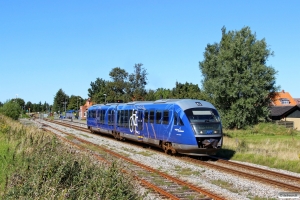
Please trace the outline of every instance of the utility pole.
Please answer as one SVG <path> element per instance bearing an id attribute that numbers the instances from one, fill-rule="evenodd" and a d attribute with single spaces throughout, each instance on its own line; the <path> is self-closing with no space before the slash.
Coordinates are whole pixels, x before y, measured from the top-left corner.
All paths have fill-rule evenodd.
<path id="1" fill-rule="evenodd" d="M 64 104 L 65 112 L 65 119 L 66 117 L 66 107 L 67 101 L 66 100 L 63 102 L 61 103 Z"/>

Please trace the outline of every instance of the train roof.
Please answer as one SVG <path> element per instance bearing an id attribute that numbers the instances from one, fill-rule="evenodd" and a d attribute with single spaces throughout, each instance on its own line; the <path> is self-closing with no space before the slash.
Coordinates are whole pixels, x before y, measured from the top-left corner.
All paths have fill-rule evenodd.
<path id="1" fill-rule="evenodd" d="M 201 100 L 189 99 L 159 99 L 161 100 L 151 101 L 136 101 L 125 103 L 114 103 L 100 104 L 96 104 L 90 107 L 91 110 L 101 107 L 109 107 L 113 105 L 118 106 L 118 105 L 122 106 L 131 105 L 138 105 L 165 104 L 176 104 L 182 108 L 184 110 L 191 108 L 199 107 L 214 108 L 215 110 L 215 107 L 210 103 L 206 101 Z"/>

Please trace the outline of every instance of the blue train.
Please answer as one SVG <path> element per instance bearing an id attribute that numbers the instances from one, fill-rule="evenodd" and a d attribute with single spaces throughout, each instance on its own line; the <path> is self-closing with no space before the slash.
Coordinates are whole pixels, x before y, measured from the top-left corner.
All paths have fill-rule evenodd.
<path id="1" fill-rule="evenodd" d="M 223 138 L 222 125 L 219 114 L 214 106 L 210 103 L 202 100 L 182 99 L 162 99 L 155 101 L 140 101 L 125 103 L 115 103 L 99 104 L 91 106 L 87 112 L 87 126 L 91 132 L 99 132 L 112 135 L 117 139 L 122 140 L 126 139 L 130 140 L 143 142 L 143 143 L 162 148 L 167 154 L 174 154 L 201 155 L 215 155 L 218 149 L 222 148 Z"/>

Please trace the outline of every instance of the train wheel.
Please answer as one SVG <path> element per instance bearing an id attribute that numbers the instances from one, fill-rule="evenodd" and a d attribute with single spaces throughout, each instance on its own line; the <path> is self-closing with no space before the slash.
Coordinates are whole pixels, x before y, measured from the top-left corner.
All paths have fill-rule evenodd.
<path id="1" fill-rule="evenodd" d="M 117 133 L 115 132 L 113 132 L 112 134 L 116 140 L 117 139 L 118 139 Z"/>
<path id="2" fill-rule="evenodd" d="M 177 154 L 177 151 L 173 148 L 171 143 L 167 142 L 165 143 L 164 143 L 162 147 L 163 147 L 163 151 L 164 150 L 166 154 L 170 155 L 174 155 Z"/>

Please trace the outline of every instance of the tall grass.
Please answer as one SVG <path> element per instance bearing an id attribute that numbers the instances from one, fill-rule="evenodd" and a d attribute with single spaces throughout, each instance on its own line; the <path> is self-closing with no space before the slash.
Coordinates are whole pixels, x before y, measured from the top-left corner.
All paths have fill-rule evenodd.
<path id="1" fill-rule="evenodd" d="M 267 123 L 262 123 L 253 127 L 249 127 L 243 130 L 225 130 L 225 135 L 223 143 L 223 149 L 217 155 L 231 159 L 250 162 L 267 166 L 280 169 L 283 169 L 300 173 L 300 132 L 295 130 L 288 129 L 284 127 L 275 124 Z"/>
<path id="2" fill-rule="evenodd" d="M 2 168 L 0 174 L 0 196 L 4 199 L 143 199 L 144 196 L 138 192 L 137 183 L 128 175 L 121 173 L 120 164 L 115 162 L 110 166 L 97 163 L 90 159 L 88 155 L 83 154 L 78 151 L 66 146 L 61 143 L 52 135 L 32 127 L 25 127 L 16 122 L 12 121 L 0 115 L 0 148 Z"/>

